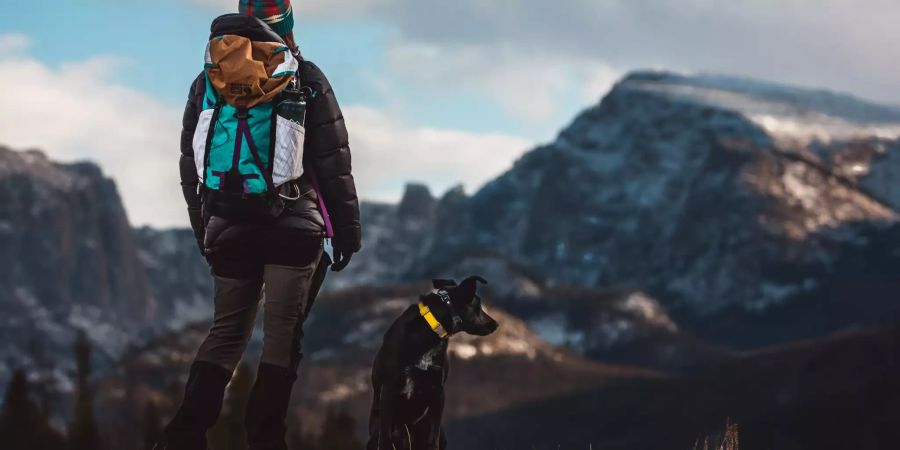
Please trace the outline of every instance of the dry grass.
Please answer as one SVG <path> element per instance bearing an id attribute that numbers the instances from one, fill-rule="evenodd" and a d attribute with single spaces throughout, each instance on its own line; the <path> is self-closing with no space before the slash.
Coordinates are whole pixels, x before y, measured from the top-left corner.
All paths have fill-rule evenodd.
<path id="1" fill-rule="evenodd" d="M 732 423 L 729 418 L 726 422 L 724 433 L 720 436 L 706 436 L 701 443 L 699 438 L 695 443 L 694 450 L 739 450 L 739 430 L 737 424 Z"/>

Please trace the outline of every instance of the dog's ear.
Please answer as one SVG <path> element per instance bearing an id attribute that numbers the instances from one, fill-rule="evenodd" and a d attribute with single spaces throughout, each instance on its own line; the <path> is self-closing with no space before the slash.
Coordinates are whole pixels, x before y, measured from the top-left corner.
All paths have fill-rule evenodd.
<path id="1" fill-rule="evenodd" d="M 466 280 L 472 279 L 482 284 L 488 284 L 488 282 L 482 277 L 478 275 L 473 275 L 469 277 Z"/>
<path id="2" fill-rule="evenodd" d="M 479 276 L 470 276 L 461 283 L 457 289 L 462 295 L 462 299 L 469 300 L 475 298 L 477 287 L 477 283 L 487 284 L 487 281 L 483 278 Z"/>
<path id="3" fill-rule="evenodd" d="M 457 286 L 457 281 L 450 279 L 433 279 L 432 282 L 434 289 L 444 289 Z"/>

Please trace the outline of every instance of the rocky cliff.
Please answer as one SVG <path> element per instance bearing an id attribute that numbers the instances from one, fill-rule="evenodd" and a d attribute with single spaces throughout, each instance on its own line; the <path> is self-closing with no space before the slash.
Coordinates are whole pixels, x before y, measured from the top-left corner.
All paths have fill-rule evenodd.
<path id="1" fill-rule="evenodd" d="M 594 357 L 651 364 L 718 355 L 717 346 L 755 346 L 881 323 L 900 312 L 895 300 L 900 284 L 890 270 L 899 262 L 897 221 L 900 204 L 900 111 L 844 95 L 733 78 L 641 72 L 626 76 L 599 104 L 585 110 L 551 142 L 527 153 L 505 173 L 470 196 L 457 187 L 435 198 L 424 186 L 411 185 L 399 205 L 363 204 L 364 249 L 343 274 L 330 274 L 327 289 L 394 285 L 434 277 L 482 273 L 491 280 L 489 300 L 522 318 L 545 339 Z M 38 152 L 0 151 L 0 244 L 11 262 L 0 277 L 0 302 L 6 317 L 0 331 L 11 345 L 3 346 L 2 362 L 37 367 L 44 351 L 61 360 L 75 329 L 85 329 L 101 350 L 101 358 L 113 358 L 126 346 L 210 315 L 208 271 L 187 230 L 131 230 L 114 185 L 94 164 L 55 164 Z"/>
<path id="2" fill-rule="evenodd" d="M 527 153 L 507 172 L 470 196 L 453 189 L 420 211 L 413 222 L 403 220 L 398 208 L 382 206 L 372 210 L 366 242 L 368 254 L 355 269 L 370 276 L 366 282 L 421 278 L 437 274 L 461 274 L 460 263 L 476 257 L 549 286 L 610 287 L 645 292 L 691 328 L 731 343 L 754 345 L 777 337 L 782 340 L 872 322 L 859 313 L 888 307 L 897 283 L 889 277 L 867 276 L 898 256 L 883 249 L 895 241 L 900 191 L 895 175 L 900 171 L 900 111 L 844 95 L 735 78 L 703 76 L 692 77 L 650 72 L 631 74 L 618 83 L 601 103 L 584 111 L 550 143 Z M 791 331 L 786 325 L 775 332 L 755 327 L 768 320 L 820 322 Z M 844 264 L 848 255 L 870 265 Z M 754 329 L 732 327 L 740 322 L 754 323 Z"/>
<path id="3" fill-rule="evenodd" d="M 209 281 L 190 234 L 185 231 L 134 230 L 129 223 L 114 182 L 93 163 L 60 164 L 51 161 L 40 151 L 19 152 L 0 147 L 0 244 L 6 264 L 0 276 L 0 331 L 4 344 L 0 348 L 0 384 L 18 367 L 31 368 L 37 376 L 46 378 L 53 389 L 70 389 L 68 373 L 74 366 L 70 349 L 78 330 L 86 333 L 96 349 L 95 356 L 100 368 L 108 367 L 129 346 L 165 330 L 175 329 L 209 316 Z"/>
<path id="4" fill-rule="evenodd" d="M 138 257 L 139 244 L 128 221 L 114 183 L 92 163 L 60 164 L 50 161 L 39 151 L 16 152 L 0 147 L 0 246 L 3 250 L 5 268 L 0 275 L 0 307 L 3 311 L 0 329 L 5 345 L 0 346 L 0 379 L 8 376 L 11 366 L 39 367 L 52 360 L 65 361 L 76 330 L 84 330 L 100 348 L 99 358 L 114 358 L 128 344 L 131 333 L 154 318 L 155 305 L 144 269 Z"/>

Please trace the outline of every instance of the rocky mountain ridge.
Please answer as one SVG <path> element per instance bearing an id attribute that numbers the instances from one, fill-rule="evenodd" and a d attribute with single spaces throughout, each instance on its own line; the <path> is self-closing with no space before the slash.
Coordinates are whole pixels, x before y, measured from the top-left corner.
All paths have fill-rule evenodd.
<path id="1" fill-rule="evenodd" d="M 900 111 L 837 94 L 732 78 L 640 72 L 624 77 L 600 103 L 584 111 L 551 142 L 525 154 L 505 173 L 470 196 L 457 187 L 436 198 L 423 186 L 411 185 L 398 205 L 363 203 L 364 248 L 345 273 L 329 275 L 328 290 L 412 283 L 435 276 L 463 276 L 480 272 L 492 280 L 488 300 L 522 318 L 546 340 L 599 359 L 668 367 L 688 361 L 718 360 L 724 346 L 756 346 L 880 323 L 899 311 L 893 300 L 898 285 L 886 268 L 900 260 L 895 248 L 900 192 L 900 143 L 896 141 Z M 39 368 L 41 359 L 62 360 L 76 329 L 86 330 L 107 361 L 117 358 L 123 348 L 210 316 L 208 271 L 187 230 L 131 230 L 113 183 L 93 163 L 57 164 L 36 152 L 0 151 L 0 244 L 11 253 L 12 268 L 1 275 L 0 303 L 6 312 L 4 363 Z"/>
<path id="2" fill-rule="evenodd" d="M 0 147 L 0 246 L 8 262 L 7 269 L 0 274 L 0 301 L 4 314 L 0 330 L 6 343 L 0 350 L 0 380 L 9 377 L 11 366 L 40 367 L 43 361 L 68 352 L 77 329 L 85 330 L 101 347 L 101 357 L 112 359 L 126 346 L 130 332 L 152 316 L 154 303 L 137 254 L 138 248 L 113 181 L 103 175 L 96 165 L 85 163 L 66 165 L 53 163 L 38 151 L 16 152 Z"/>
<path id="3" fill-rule="evenodd" d="M 898 221 L 900 160 L 900 113 L 897 108 L 872 104 L 849 96 L 735 78 L 705 76 L 687 77 L 666 73 L 640 72 L 624 77 L 600 103 L 579 115 L 555 140 L 524 155 L 511 169 L 470 196 L 455 188 L 437 199 L 423 200 L 422 187 L 413 186 L 399 207 L 372 205 L 363 213 L 370 232 L 365 237 L 367 251 L 345 279 L 381 283 L 423 278 L 435 273 L 465 275 L 459 267 L 474 258 L 491 261 L 506 274 L 523 273 L 542 286 L 572 286 L 645 292 L 693 330 L 720 323 L 727 329 L 746 319 L 791 308 L 792 304 L 828 294 L 842 277 L 840 255 L 853 254 L 862 259 L 886 263 L 897 258 L 872 246 L 893 239 Z M 762 345 L 767 330 L 738 328 L 726 341 L 734 344 L 742 333 L 752 335 L 744 343 Z M 876 279 L 868 283 L 885 287 L 864 300 L 877 310 L 887 304 L 892 291 Z M 860 324 L 853 311 L 843 319 L 829 316 L 830 331 Z M 400 217 L 399 208 L 416 198 L 415 221 Z M 786 340 L 803 337 L 786 332 L 775 333 Z M 850 292 L 839 303 L 851 304 L 857 298 Z"/>
<path id="4" fill-rule="evenodd" d="M 193 248 L 185 247 L 176 242 L 180 232 L 134 231 L 129 223 L 114 182 L 93 163 L 60 164 L 52 161 L 39 151 L 18 152 L 0 146 L 0 246 L 8 263 L 0 275 L 0 308 L 3 312 L 0 333 L 5 343 L 0 349 L 0 384 L 4 383 L 14 369 L 22 367 L 31 369 L 52 388 L 67 392 L 72 387 L 67 374 L 74 369 L 70 348 L 78 331 L 85 332 L 95 347 L 95 357 L 99 367 L 108 367 L 131 345 L 165 330 L 208 317 L 209 311 L 206 295 L 210 285 L 203 275 L 202 260 Z"/>

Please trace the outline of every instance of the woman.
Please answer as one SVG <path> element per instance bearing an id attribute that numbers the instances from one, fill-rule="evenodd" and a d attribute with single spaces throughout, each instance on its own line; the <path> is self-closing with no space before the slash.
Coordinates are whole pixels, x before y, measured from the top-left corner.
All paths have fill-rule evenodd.
<path id="1" fill-rule="evenodd" d="M 191 368 L 182 405 L 165 430 L 166 444 L 157 448 L 171 450 L 206 450 L 206 432 L 218 419 L 226 386 L 245 349 L 253 328 L 261 292 L 265 295 L 263 349 L 255 383 L 247 406 L 246 425 L 250 450 L 285 449 L 285 419 L 301 353 L 302 328 L 331 259 L 323 251 L 324 236 L 333 234 L 334 271 L 341 271 L 361 246 L 358 202 L 352 173 L 347 130 L 333 91 L 320 69 L 301 57 L 293 36 L 293 12 L 289 0 L 240 0 L 239 11 L 243 16 L 232 15 L 220 17 L 213 25 L 213 37 L 223 21 L 228 21 L 232 28 L 242 20 L 252 27 L 266 27 L 281 37 L 299 62 L 298 78 L 307 99 L 303 156 L 304 176 L 280 187 L 284 198 L 289 198 L 280 214 L 269 220 L 246 220 L 217 214 L 204 190 L 198 188 L 198 173 L 194 157 L 195 135 L 207 88 L 205 74 L 201 74 L 192 85 L 183 120 L 180 164 L 182 184 L 191 224 L 201 250 L 210 264 L 214 280 L 215 312 L 213 326 L 198 352 Z"/>

